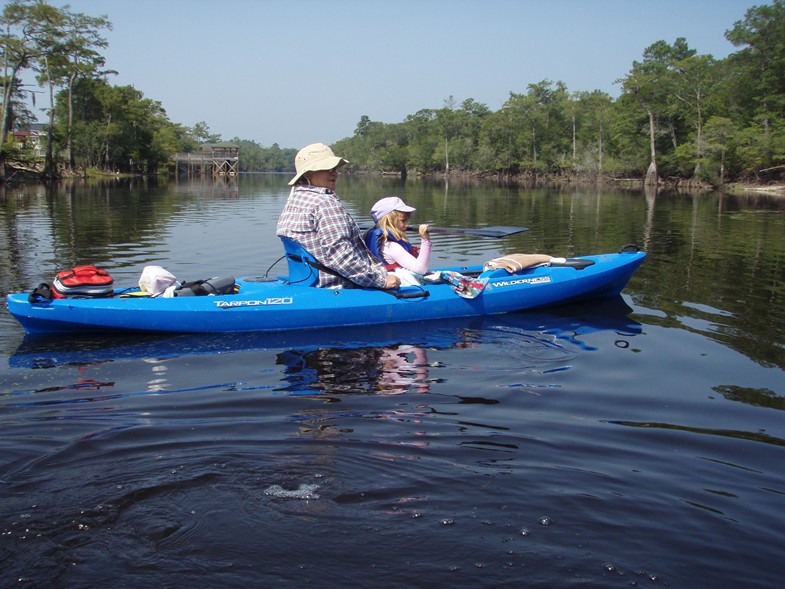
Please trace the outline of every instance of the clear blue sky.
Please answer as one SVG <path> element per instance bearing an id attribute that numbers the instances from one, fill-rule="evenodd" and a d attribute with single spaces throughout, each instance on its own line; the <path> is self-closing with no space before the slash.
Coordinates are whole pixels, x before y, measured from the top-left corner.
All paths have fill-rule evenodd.
<path id="1" fill-rule="evenodd" d="M 564 82 L 570 92 L 600 90 L 617 97 L 620 87 L 613 82 L 628 73 L 634 60 L 640 60 L 644 49 L 656 41 L 685 37 L 691 48 L 720 59 L 737 50 L 723 36 L 753 6 L 768 4 L 768 0 L 332 0 L 49 0 L 54 6 L 70 5 L 72 10 L 93 16 L 106 15 L 114 26 L 108 33 L 107 66 L 120 74 L 109 79 L 115 85 L 133 85 L 148 98 L 161 102 L 171 121 L 191 126 L 202 120 L 226 141 L 236 137 L 255 141 L 264 146 L 299 147 L 316 141 L 330 143 L 352 134 L 362 114 L 383 123 L 396 123 L 423 108 L 440 108 L 451 94 L 458 103 L 469 97 L 497 111 L 512 92 L 526 93 L 527 85 L 547 79 Z"/>

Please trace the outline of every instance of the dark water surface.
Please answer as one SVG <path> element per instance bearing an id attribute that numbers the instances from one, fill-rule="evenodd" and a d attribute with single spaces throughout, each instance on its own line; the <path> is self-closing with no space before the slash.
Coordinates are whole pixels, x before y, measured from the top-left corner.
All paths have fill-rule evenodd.
<path id="1" fill-rule="evenodd" d="M 564 256 L 615 251 L 628 242 L 644 245 L 650 255 L 621 297 L 600 303 L 475 320 L 275 335 L 27 337 L 3 307 L 0 316 L 0 586 L 63 587 L 713 587 L 781 587 L 785 542 L 785 198 L 652 194 L 580 188 L 560 191 L 341 178 L 338 192 L 366 225 L 370 206 L 381 195 L 400 194 L 418 209 L 414 219 L 442 226 L 524 225 L 531 231 L 501 240 L 436 236 L 434 263 L 478 263 L 502 253 L 541 252 Z M 0 195 L 1 293 L 28 290 L 74 264 L 93 263 L 108 269 L 118 283 L 136 283 L 145 264 L 161 264 L 182 280 L 263 273 L 282 255 L 273 228 L 288 193 L 284 176 L 241 176 L 235 183 L 138 183 L 13 188 Z M 286 273 L 282 261 L 270 273 Z"/>

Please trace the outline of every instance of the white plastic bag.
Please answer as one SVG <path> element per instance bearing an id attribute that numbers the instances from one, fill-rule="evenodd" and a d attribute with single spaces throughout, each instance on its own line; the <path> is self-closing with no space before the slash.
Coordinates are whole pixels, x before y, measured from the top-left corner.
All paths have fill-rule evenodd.
<path id="1" fill-rule="evenodd" d="M 416 274 L 409 270 L 402 267 L 398 267 L 393 270 L 392 274 L 397 275 L 400 280 L 400 284 L 403 288 L 403 286 L 416 286 L 421 284 Z"/>
<path id="2" fill-rule="evenodd" d="M 177 284 L 177 280 L 175 276 L 161 266 L 145 266 L 139 281 L 139 285 L 140 289 L 148 293 L 152 297 L 167 296 L 166 291 L 173 291 Z"/>

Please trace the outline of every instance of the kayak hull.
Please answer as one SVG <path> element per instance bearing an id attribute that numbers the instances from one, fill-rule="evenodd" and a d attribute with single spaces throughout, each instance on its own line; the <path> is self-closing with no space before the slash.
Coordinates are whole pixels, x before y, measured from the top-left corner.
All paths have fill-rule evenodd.
<path id="1" fill-rule="evenodd" d="M 543 342 L 567 342 L 573 346 L 584 348 L 586 336 L 605 331 L 631 336 L 642 333 L 642 325 L 629 316 L 633 311 L 621 295 L 568 305 L 536 311 L 526 311 L 489 316 L 418 321 L 416 326 L 410 323 L 394 323 L 372 326 L 335 327 L 330 329 L 269 332 L 216 333 L 210 334 L 188 333 L 113 333 L 76 332 L 55 334 L 27 334 L 9 359 L 10 368 L 39 369 L 70 365 L 84 365 L 116 361 L 148 359 L 164 359 L 267 350 L 276 350 L 282 357 L 324 350 L 385 349 L 448 349 L 476 344 L 486 338 L 496 342 L 500 338 L 521 336 Z"/>
<path id="2" fill-rule="evenodd" d="M 271 332 L 412 322 L 425 320 L 485 316 L 547 307 L 620 294 L 645 257 L 645 252 L 625 252 L 582 257 L 595 263 L 584 268 L 541 266 L 512 274 L 497 270 L 491 274 L 483 292 L 473 299 L 463 298 L 454 292 L 450 284 L 436 284 L 419 287 L 405 287 L 396 292 L 367 289 L 322 289 L 288 283 L 285 277 L 273 280 L 255 277 L 238 278 L 239 293 L 226 295 L 155 298 L 136 296 L 104 298 L 69 298 L 30 303 L 27 294 L 11 294 L 7 296 L 8 309 L 29 334 L 40 333 L 90 331 L 95 332 L 230 333 L 243 332 Z M 481 268 L 454 267 L 445 269 L 467 274 L 477 273 Z"/>

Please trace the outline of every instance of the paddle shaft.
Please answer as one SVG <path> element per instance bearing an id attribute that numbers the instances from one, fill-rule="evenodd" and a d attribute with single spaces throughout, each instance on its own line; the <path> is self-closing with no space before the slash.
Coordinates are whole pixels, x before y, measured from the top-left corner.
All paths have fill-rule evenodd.
<path id="1" fill-rule="evenodd" d="M 428 232 L 435 234 L 457 234 L 484 237 L 500 238 L 528 231 L 527 227 L 505 226 L 496 226 L 481 228 L 434 227 L 429 225 Z M 418 232 L 420 226 L 409 226 L 406 231 L 414 232 Z"/>

